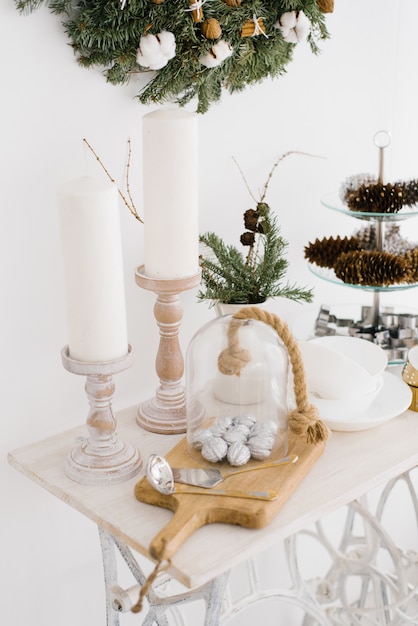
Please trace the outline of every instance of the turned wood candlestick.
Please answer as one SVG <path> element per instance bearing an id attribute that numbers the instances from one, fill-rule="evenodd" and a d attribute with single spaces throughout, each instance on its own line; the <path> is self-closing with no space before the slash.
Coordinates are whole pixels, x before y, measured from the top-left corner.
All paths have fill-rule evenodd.
<path id="1" fill-rule="evenodd" d="M 116 483 L 124 481 L 136 475 L 142 467 L 141 455 L 135 447 L 118 439 L 116 432 L 116 422 L 112 409 L 112 401 L 115 389 L 113 375 L 126 369 L 133 363 L 133 349 L 130 345 L 127 355 L 119 359 L 102 362 L 89 362 L 79 361 L 70 357 L 68 345 L 61 352 L 63 366 L 72 373 L 87 376 L 85 388 L 90 408 L 86 422 L 89 436 L 77 446 L 70 451 L 64 466 L 65 474 L 71 479 L 79 483 L 87 485 L 103 485 Z"/>
<path id="2" fill-rule="evenodd" d="M 156 372 L 160 382 L 154 398 L 146 401 L 139 407 L 137 417 L 138 424 L 145 429 L 153 432 L 165 434 L 174 434 L 186 432 L 186 424 L 185 391 L 181 382 L 184 371 L 184 361 L 179 342 L 179 333 L 183 312 L 178 293 L 194 288 L 200 283 L 201 275 L 200 269 L 195 275 L 174 279 L 162 279 L 148 277 L 144 272 L 144 266 L 140 266 L 135 273 L 136 282 L 140 287 L 158 294 L 154 307 L 154 315 L 160 332 L 160 340 L 155 363 Z"/>

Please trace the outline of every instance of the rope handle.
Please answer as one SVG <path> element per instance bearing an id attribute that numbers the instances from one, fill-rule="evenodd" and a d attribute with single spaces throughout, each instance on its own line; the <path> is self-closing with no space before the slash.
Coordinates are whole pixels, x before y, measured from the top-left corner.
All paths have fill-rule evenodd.
<path id="1" fill-rule="evenodd" d="M 169 567 L 171 563 L 169 559 L 165 561 L 163 558 L 159 558 L 154 568 L 141 588 L 137 602 L 131 607 L 131 613 L 138 613 L 142 611 L 144 598 L 145 598 L 150 590 L 153 583 L 157 577 L 160 572 L 166 571 Z"/>
<path id="2" fill-rule="evenodd" d="M 294 383 L 294 391 L 296 403 L 296 409 L 291 412 L 288 417 L 290 430 L 298 436 L 306 436 L 307 443 L 315 445 L 327 440 L 331 433 L 325 424 L 320 420 L 318 408 L 309 403 L 306 385 L 305 370 L 301 353 L 297 343 L 290 331 L 287 324 L 276 315 L 255 306 L 242 308 L 232 316 L 227 334 L 228 346 L 218 357 L 218 367 L 222 373 L 239 376 L 241 370 L 251 359 L 249 352 L 239 346 L 239 329 L 243 321 L 250 319 L 261 321 L 272 327 L 281 339 L 288 353 L 292 368 Z"/>

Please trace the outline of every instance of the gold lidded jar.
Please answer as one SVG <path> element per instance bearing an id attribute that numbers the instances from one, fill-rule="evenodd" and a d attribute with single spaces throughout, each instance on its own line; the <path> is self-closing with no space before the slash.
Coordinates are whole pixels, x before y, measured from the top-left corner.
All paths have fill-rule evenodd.
<path id="1" fill-rule="evenodd" d="M 272 328 L 261 321 L 253 319 L 237 320 L 230 315 L 225 315 L 209 322 L 197 332 L 190 343 L 186 356 L 185 374 L 186 378 L 187 450 L 192 457 L 203 463 L 220 463 L 233 466 L 243 466 L 247 463 L 273 461 L 285 456 L 288 450 L 288 394 L 289 362 L 288 353 L 279 336 Z"/>
<path id="2" fill-rule="evenodd" d="M 412 393 L 412 397 L 411 402 L 409 409 L 413 411 L 418 412 L 418 346 L 415 346 L 409 350 L 407 362 L 405 364 L 402 373 L 402 378 L 408 385 Z"/>

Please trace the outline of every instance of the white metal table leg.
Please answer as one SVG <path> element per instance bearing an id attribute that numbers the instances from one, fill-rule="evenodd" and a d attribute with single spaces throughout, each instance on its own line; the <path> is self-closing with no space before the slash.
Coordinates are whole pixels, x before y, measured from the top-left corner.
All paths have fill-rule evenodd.
<path id="1" fill-rule="evenodd" d="M 418 554 L 414 551 L 400 549 L 384 527 L 381 519 L 389 498 L 398 481 L 406 481 L 418 526 L 418 499 L 408 472 L 391 481 L 382 489 L 374 515 L 368 508 L 366 497 L 361 502 L 355 501 L 347 505 L 343 531 L 339 544 L 335 546 L 324 530 L 324 520 L 317 522 L 312 529 L 304 529 L 286 540 L 289 569 L 293 583 L 301 596 L 321 604 L 326 615 L 329 625 L 366 626 L 405 626 L 418 624 Z M 307 576 L 302 573 L 303 556 L 301 547 L 307 539 L 312 540 L 326 553 L 331 565 L 317 577 Z M 317 622 L 307 615 L 302 626 L 316 626 Z"/>
<path id="2" fill-rule="evenodd" d="M 119 614 L 129 611 L 138 599 L 140 591 L 146 580 L 146 576 L 129 548 L 105 530 L 99 527 L 99 532 L 102 551 L 106 593 L 106 626 L 120 626 Z M 226 572 L 203 586 L 181 593 L 167 595 L 165 589 L 172 579 L 166 574 L 159 575 L 147 596 L 148 604 L 148 612 L 143 622 L 143 626 L 150 626 L 154 624 L 158 626 L 168 626 L 167 611 L 175 609 L 188 602 L 203 600 L 206 607 L 204 622 L 204 626 L 218 626 L 220 622 L 220 617 L 225 590 L 230 572 Z M 117 576 L 116 547 L 137 583 L 128 589 L 123 589 L 118 585 Z"/>

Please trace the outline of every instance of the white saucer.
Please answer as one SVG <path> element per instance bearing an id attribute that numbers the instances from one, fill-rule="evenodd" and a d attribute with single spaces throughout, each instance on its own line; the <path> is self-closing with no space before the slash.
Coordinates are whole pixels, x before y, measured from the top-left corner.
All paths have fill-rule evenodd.
<path id="1" fill-rule="evenodd" d="M 397 375 L 385 371 L 383 374 L 383 385 L 381 390 L 375 399 L 365 412 L 356 414 L 351 418 L 344 417 L 340 419 L 335 409 L 335 401 L 332 401 L 332 409 L 327 405 L 327 401 L 310 396 L 310 402 L 318 408 L 321 418 L 330 429 L 337 431 L 359 431 L 373 428 L 399 415 L 409 408 L 412 397 L 411 391 L 407 384 Z"/>

